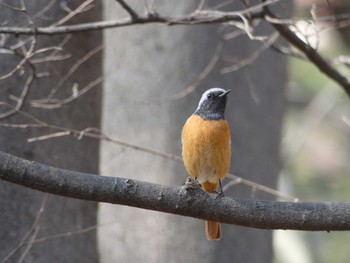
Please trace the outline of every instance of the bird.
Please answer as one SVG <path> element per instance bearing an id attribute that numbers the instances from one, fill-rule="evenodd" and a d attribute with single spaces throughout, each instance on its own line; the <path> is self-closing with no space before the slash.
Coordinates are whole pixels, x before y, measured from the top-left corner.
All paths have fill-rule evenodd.
<path id="1" fill-rule="evenodd" d="M 221 185 L 221 181 L 227 174 L 230 166 L 231 154 L 231 139 L 229 126 L 224 117 L 227 99 L 230 90 L 215 87 L 204 92 L 194 113 L 188 118 L 183 127 L 181 135 L 182 147 L 182 156 L 185 167 L 189 175 L 195 179 L 201 186 L 205 192 L 223 194 Z M 221 236 L 221 227 L 219 222 L 206 220 L 205 223 L 205 231 L 207 240 L 220 240 Z M 217 191 L 220 185 L 220 192 Z"/>

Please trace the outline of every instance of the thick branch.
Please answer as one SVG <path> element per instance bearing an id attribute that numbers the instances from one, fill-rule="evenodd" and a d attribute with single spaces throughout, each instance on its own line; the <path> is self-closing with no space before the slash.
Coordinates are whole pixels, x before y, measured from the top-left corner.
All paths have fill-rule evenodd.
<path id="1" fill-rule="evenodd" d="M 64 170 L 25 160 L 0 152 L 0 179 L 41 191 L 69 197 L 93 201 L 105 202 L 136 207 L 197 218 L 214 220 L 229 224 L 235 224 L 250 227 L 266 229 L 324 230 L 350 230 L 350 203 L 302 202 L 297 203 L 251 200 L 224 198 L 217 198 L 202 191 L 197 185 L 187 184 L 181 187 L 163 186 L 129 179 L 88 174 Z"/>

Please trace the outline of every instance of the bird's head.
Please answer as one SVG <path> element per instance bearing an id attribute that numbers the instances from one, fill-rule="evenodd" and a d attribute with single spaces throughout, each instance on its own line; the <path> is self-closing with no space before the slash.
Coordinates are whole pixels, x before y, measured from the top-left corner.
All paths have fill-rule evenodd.
<path id="1" fill-rule="evenodd" d="M 224 119 L 224 114 L 227 100 L 227 96 L 230 91 L 231 90 L 225 90 L 221 88 L 212 88 L 204 92 L 200 100 L 197 108 L 194 114 L 198 115 L 204 119 L 207 120 L 217 120 Z"/>

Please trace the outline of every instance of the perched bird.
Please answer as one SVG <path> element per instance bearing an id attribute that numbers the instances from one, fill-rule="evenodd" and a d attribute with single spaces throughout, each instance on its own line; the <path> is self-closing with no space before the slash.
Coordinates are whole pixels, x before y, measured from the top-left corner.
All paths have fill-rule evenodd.
<path id="1" fill-rule="evenodd" d="M 187 120 L 182 130 L 182 155 L 184 164 L 189 175 L 197 180 L 201 186 L 206 192 L 213 193 L 217 193 L 219 184 L 221 193 L 222 193 L 221 184 L 221 180 L 227 175 L 230 164 L 231 154 L 231 147 L 230 132 L 228 124 L 224 117 L 224 114 L 228 95 L 230 91 L 219 88 L 212 88 L 203 93 L 195 112 Z M 219 240 L 221 237 L 221 228 L 219 222 L 211 221 L 205 221 L 205 232 L 208 240 Z"/>

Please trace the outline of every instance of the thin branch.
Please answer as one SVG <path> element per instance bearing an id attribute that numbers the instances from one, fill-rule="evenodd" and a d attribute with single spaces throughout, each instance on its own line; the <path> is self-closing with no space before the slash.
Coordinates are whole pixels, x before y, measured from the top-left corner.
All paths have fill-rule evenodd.
<path id="1" fill-rule="evenodd" d="M 32 64 L 39 63 L 47 61 L 63 60 L 71 57 L 71 54 L 59 55 L 58 53 L 63 50 L 64 50 L 64 47 L 69 41 L 72 37 L 72 35 L 70 34 L 64 37 L 64 38 L 59 44 L 55 46 L 55 48 L 52 53 L 43 58 L 34 59 L 30 59 Z"/>
<path id="2" fill-rule="evenodd" d="M 180 99 L 190 94 L 197 89 L 200 84 L 212 71 L 220 59 L 224 46 L 224 42 L 222 39 L 218 44 L 211 59 L 202 72 L 198 75 L 196 80 L 186 88 L 176 94 L 169 96 L 165 98 L 161 98 L 156 100 L 148 100 L 147 103 L 160 103 L 172 101 Z"/>
<path id="3" fill-rule="evenodd" d="M 129 26 L 140 24 L 159 23 L 170 25 L 191 25 L 223 23 L 234 21 L 242 21 L 241 16 L 247 14 L 244 10 L 235 12 L 219 12 L 217 11 L 213 12 L 209 11 L 196 12 L 183 17 L 164 17 L 154 14 L 150 14 L 143 16 L 138 16 L 137 19 L 127 18 L 105 21 L 91 22 L 72 25 L 52 27 L 0 27 L 0 33 L 3 33 L 19 35 L 52 35 L 99 30 Z M 250 19 L 263 18 L 264 14 L 260 11 L 257 11 L 250 13 Z"/>
<path id="4" fill-rule="evenodd" d="M 55 27 L 57 26 L 65 23 L 78 14 L 88 9 L 90 4 L 93 3 L 93 0 L 87 0 L 84 2 L 74 10 L 70 12 L 69 13 L 68 15 L 51 25 L 49 26 L 51 27 Z"/>
<path id="5" fill-rule="evenodd" d="M 1 1 L 0 4 L 1 5 L 14 11 L 23 12 L 25 11 L 25 8 L 22 4 L 21 7 L 18 7 L 10 5 Z"/>
<path id="6" fill-rule="evenodd" d="M 10 251 L 5 258 L 2 259 L 1 263 L 9 262 L 7 261 L 20 249 L 26 244 L 33 243 L 37 233 L 34 233 L 39 230 L 38 226 L 41 219 L 41 217 L 45 209 L 49 195 L 47 194 L 45 194 L 40 207 L 36 215 L 36 217 L 31 227 L 27 233 L 24 236 L 18 245 Z M 31 238 L 29 242 L 26 242 L 26 241 L 30 235 L 31 237 Z M 34 236 L 34 240 L 33 238 Z"/>
<path id="7" fill-rule="evenodd" d="M 34 241 L 37 236 L 38 232 L 39 232 L 40 226 L 38 226 L 40 225 L 36 226 L 30 239 L 26 246 L 24 251 L 21 255 L 17 262 L 18 263 L 22 263 L 24 260 L 26 256 L 30 250 L 33 244 L 32 242 Z"/>
<path id="8" fill-rule="evenodd" d="M 57 0 L 52 0 L 45 5 L 47 6 L 45 6 L 35 14 L 32 17 L 32 21 L 35 21 L 40 18 L 44 16 L 44 14 L 50 10 L 52 6 L 56 3 Z"/>
<path id="9" fill-rule="evenodd" d="M 34 245 L 53 240 L 58 239 L 72 237 L 77 235 L 81 235 L 96 230 L 96 229 L 104 227 L 109 226 L 116 223 L 116 221 L 112 221 L 112 222 L 101 223 L 96 225 L 94 225 L 76 230 L 72 231 L 55 234 L 50 235 L 42 237 L 32 240 L 24 242 L 28 237 L 23 238 L 22 242 L 15 247 L 18 248 L 15 252 L 16 252 L 25 245 Z M 14 253 L 12 250 L 11 253 L 0 263 L 4 263 L 8 261 L 8 260 Z"/>
<path id="10" fill-rule="evenodd" d="M 51 134 L 35 137 L 27 139 L 28 144 L 29 143 L 37 141 L 45 140 L 54 138 L 59 137 L 71 135 L 72 134 L 68 131 L 64 131 L 60 132 L 56 132 Z"/>
<path id="11" fill-rule="evenodd" d="M 27 19 L 28 23 L 30 26 L 34 26 L 34 23 L 31 17 L 28 13 L 27 8 L 24 2 L 24 0 L 20 0 L 21 4 L 23 8 L 23 12 L 25 15 Z"/>
<path id="12" fill-rule="evenodd" d="M 236 185 L 241 183 L 250 187 L 255 191 L 258 190 L 272 195 L 278 198 L 282 198 L 281 199 L 290 201 L 294 202 L 298 202 L 299 200 L 298 198 L 288 195 L 276 190 L 257 183 L 243 178 L 229 173 L 227 176 L 228 178 L 232 179 L 231 183 L 232 181 Z M 231 184 L 229 183 L 224 186 Z"/>
<path id="13" fill-rule="evenodd" d="M 40 136 L 26 139 L 30 143 L 32 142 L 50 139 L 58 137 L 67 136 L 75 136 L 79 140 L 85 137 L 102 140 L 109 142 L 114 143 L 120 146 L 149 154 L 168 160 L 177 162 L 182 164 L 182 158 L 176 155 L 163 152 L 153 149 L 125 142 L 111 137 L 105 134 L 98 129 L 90 127 L 80 131 L 50 124 L 42 121 L 27 113 L 20 111 L 17 113 L 26 118 L 30 119 L 32 123 L 19 124 L 5 123 L 0 123 L 0 127 L 17 128 L 22 129 L 26 129 L 30 127 L 35 128 L 44 128 L 57 131 L 56 132 Z M 283 200 L 290 201 L 297 201 L 299 198 L 292 197 L 274 189 L 268 187 L 240 177 L 229 173 L 227 177 L 231 179 L 236 181 L 236 184 L 242 184 L 252 188 L 272 195 Z M 8 107 L 12 108 L 10 104 L 4 103 L 0 103 L 0 105 L 4 105 Z"/>
<path id="14" fill-rule="evenodd" d="M 267 6 L 265 6 L 264 10 L 266 14 L 265 19 L 285 38 L 295 47 L 303 53 L 304 53 L 307 58 L 322 72 L 341 86 L 342 86 L 347 95 L 350 96 L 350 83 L 346 77 L 345 77 L 338 71 L 334 68 L 313 48 L 302 40 L 283 23 L 280 23 L 278 18 L 273 14 Z"/>
<path id="15" fill-rule="evenodd" d="M 94 48 L 85 54 L 73 64 L 66 74 L 61 77 L 56 86 L 52 88 L 50 92 L 46 98 L 38 100 L 34 100 L 31 102 L 32 106 L 37 107 L 41 107 L 45 104 L 50 103 L 52 98 L 58 91 L 63 86 L 64 82 L 66 82 L 76 70 L 78 70 L 81 65 L 82 65 L 93 56 L 103 50 L 104 45 L 98 45 L 98 46 Z"/>
<path id="16" fill-rule="evenodd" d="M 196 11 L 200 11 L 203 10 L 205 3 L 206 5 L 206 0 L 200 0 L 197 6 Z"/>
<path id="17" fill-rule="evenodd" d="M 306 107 L 301 115 L 302 116 L 298 121 L 298 125 L 292 129 L 287 129 L 282 142 L 282 152 L 285 157 L 284 165 L 287 166 L 294 162 L 296 157 L 311 135 L 313 130 L 316 130 L 318 126 L 339 102 L 336 94 L 336 90 L 331 88 L 326 87 L 320 90 L 314 97 Z"/>
<path id="18" fill-rule="evenodd" d="M 129 14 L 133 20 L 137 20 L 138 18 L 138 14 L 123 0 L 116 0 Z"/>
<path id="19" fill-rule="evenodd" d="M 84 87 L 79 90 L 78 89 L 78 85 L 74 85 L 72 89 L 73 90 L 72 95 L 64 99 L 60 100 L 48 100 L 47 102 L 37 103 L 33 102 L 32 105 L 34 107 L 44 108 L 49 109 L 53 109 L 58 108 L 73 101 L 77 99 L 94 87 L 98 85 L 102 82 L 104 78 L 101 76 L 96 79 L 97 80 L 92 81 L 89 83 Z"/>
<path id="20" fill-rule="evenodd" d="M 286 229 L 320 231 L 341 230 L 350 230 L 350 203 L 308 202 L 284 202 L 238 199 L 234 199 L 226 197 L 218 198 L 203 191 L 191 180 L 187 180 L 185 185 L 181 187 L 175 187 L 159 185 L 124 178 L 95 175 L 64 170 L 29 161 L 0 152 L 0 179 L 41 191 L 63 196 L 92 201 L 104 202 L 135 207 L 197 218 L 217 221 L 229 224 L 233 224 L 262 229 Z"/>
<path id="21" fill-rule="evenodd" d="M 35 78 L 35 73 L 33 68 L 31 67 L 30 66 L 31 71 L 25 83 L 22 91 L 19 98 L 17 98 L 17 101 L 16 106 L 9 110 L 3 113 L 0 113 L 0 119 L 3 119 L 8 117 L 16 113 L 21 109 L 31 87 Z"/>
<path id="22" fill-rule="evenodd" d="M 226 67 L 220 70 L 220 73 L 223 74 L 230 73 L 236 71 L 245 66 L 251 64 L 267 49 L 276 42 L 279 36 L 279 34 L 278 32 L 274 32 L 271 36 L 270 35 L 266 41 L 263 41 L 263 45 L 261 46 L 257 49 L 248 57 L 239 61 L 239 63 L 235 64 L 236 65 Z"/>
<path id="23" fill-rule="evenodd" d="M 32 42 L 31 42 L 29 50 L 25 53 L 23 55 L 18 53 L 13 50 L 13 54 L 14 54 L 21 58 L 21 61 L 11 70 L 7 73 L 1 76 L 0 77 L 0 81 L 10 77 L 23 67 L 25 63 L 27 63 L 30 57 L 33 56 L 33 52 L 36 44 L 36 39 L 35 37 L 31 37 Z M 18 48 L 17 46 L 16 48 Z"/>
<path id="24" fill-rule="evenodd" d="M 302 60 L 306 60 L 307 59 L 304 54 L 296 50 L 291 49 L 291 48 L 275 44 L 273 45 L 271 45 L 271 49 L 282 54 L 292 57 L 297 58 Z"/>
<path id="25" fill-rule="evenodd" d="M 261 4 L 254 5 L 243 10 L 231 12 L 225 12 L 214 10 L 196 10 L 191 14 L 179 17 L 171 17 L 161 16 L 155 13 L 139 16 L 124 0 L 117 0 L 120 5 L 129 13 L 131 17 L 116 20 L 106 21 L 102 21 L 55 27 L 51 26 L 47 27 L 0 27 L 0 33 L 14 34 L 19 35 L 23 34 L 30 35 L 50 35 L 63 34 L 88 31 L 99 30 L 129 26 L 140 24 L 159 23 L 170 25 L 190 25 L 227 23 L 236 21 L 243 22 L 247 28 L 252 20 L 265 18 L 272 26 L 294 46 L 302 52 L 311 62 L 317 66 L 319 70 L 343 87 L 346 93 L 350 96 L 350 81 L 334 68 L 313 48 L 301 39 L 270 11 L 269 6 L 281 0 L 263 0 Z M 246 32 L 251 35 L 249 30 Z"/>
<path id="26" fill-rule="evenodd" d="M 151 15 L 155 15 L 156 13 L 155 6 L 156 0 L 152 0 L 148 1 L 149 0 L 144 0 L 145 4 L 145 10 L 146 14 Z"/>
<path id="27" fill-rule="evenodd" d="M 65 237 L 70 237 L 76 235 L 87 233 L 97 229 L 100 225 L 96 225 L 88 227 L 79 230 L 62 233 L 56 234 L 50 236 L 44 237 L 37 239 L 34 240 L 30 243 L 35 244 L 45 242 L 51 240 L 57 239 Z"/>

